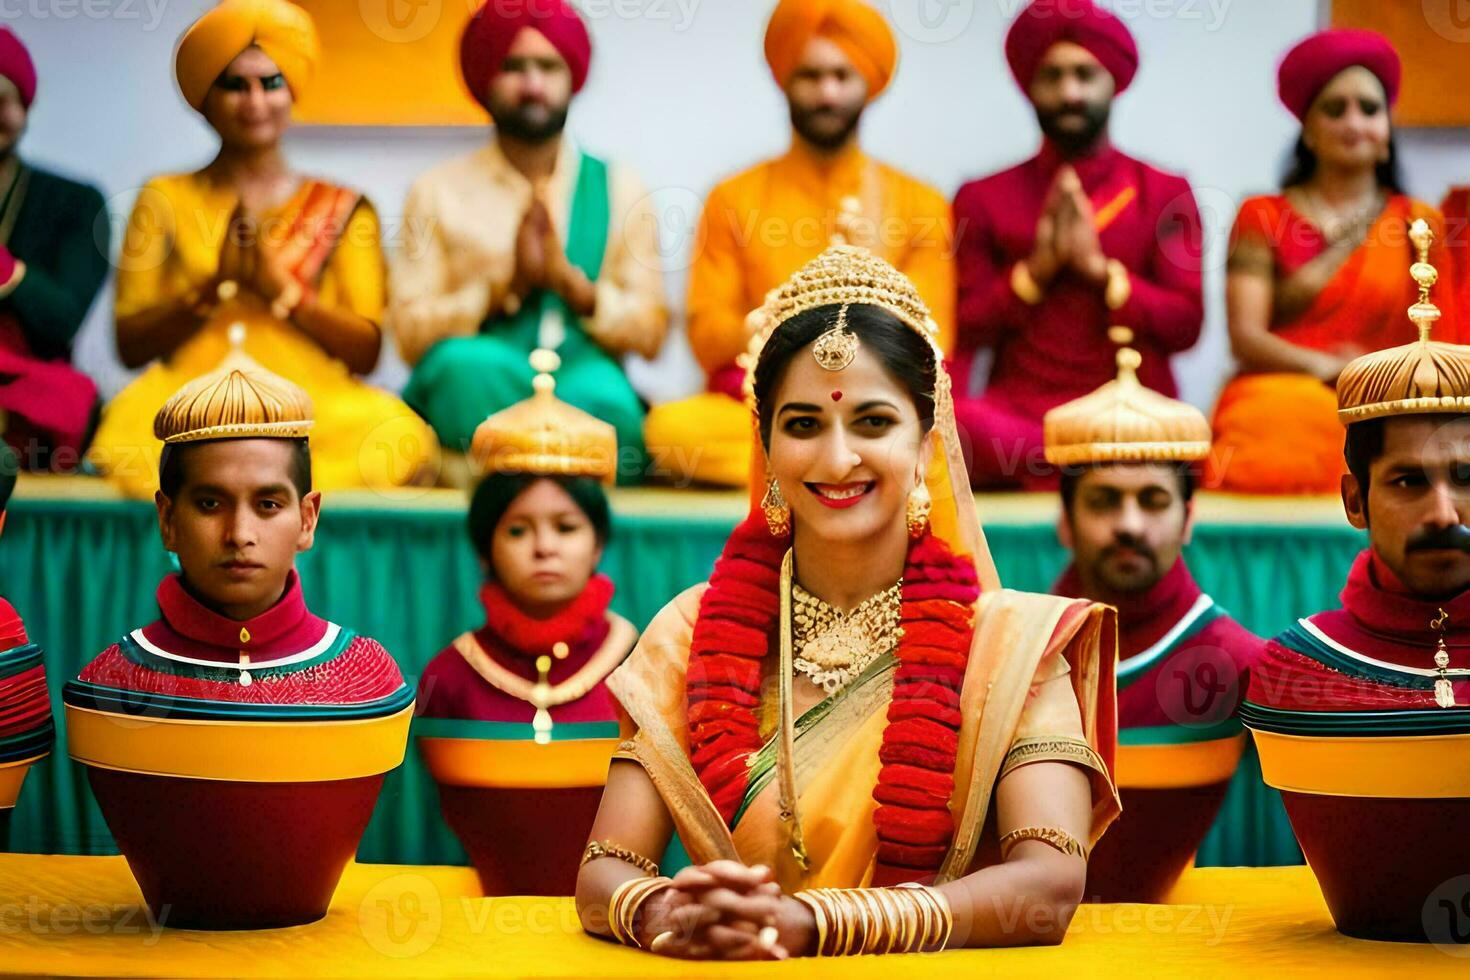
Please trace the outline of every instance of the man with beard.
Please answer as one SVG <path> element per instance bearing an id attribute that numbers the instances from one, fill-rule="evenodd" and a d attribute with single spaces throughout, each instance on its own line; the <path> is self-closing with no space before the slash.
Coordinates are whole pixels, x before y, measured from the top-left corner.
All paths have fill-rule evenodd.
<path id="1" fill-rule="evenodd" d="M 1262 641 L 1238 625 L 1194 582 L 1181 553 L 1190 538 L 1193 521 L 1194 466 L 1209 453 L 1211 430 L 1200 411 L 1145 387 L 1139 382 L 1140 355 L 1125 345 L 1117 353 L 1117 377 L 1092 393 L 1048 412 L 1044 419 L 1046 460 L 1061 468 L 1062 515 L 1057 531 L 1074 560 L 1053 589 L 1057 594 L 1108 602 L 1119 610 L 1119 659 L 1117 671 L 1119 742 L 1116 773 L 1124 814 L 1090 855 L 1086 898 L 1106 902 L 1160 902 L 1193 857 L 1220 808 L 1245 742 L 1235 715 L 1250 667 L 1259 656 Z M 1114 327 L 1113 340 L 1131 344 L 1132 331 Z"/>
<path id="2" fill-rule="evenodd" d="M 1304 618 L 1267 643 L 1252 676 L 1241 714 L 1257 742 L 1265 782 L 1280 789 L 1294 830 L 1340 931 L 1359 938 L 1464 943 L 1462 921 L 1444 912 L 1466 907 L 1470 841 L 1463 829 L 1470 814 L 1470 527 L 1470 347 L 1431 340 L 1430 331 L 1441 312 L 1428 300 L 1437 272 L 1428 262 L 1430 226 L 1421 219 L 1409 234 L 1420 254 L 1410 271 L 1420 288 L 1420 300 L 1408 310 L 1421 338 L 1413 343 L 1368 354 L 1350 362 L 1337 380 L 1338 418 L 1346 427 L 1341 494 L 1348 522 L 1367 533 L 1369 547 L 1356 558 L 1341 594 L 1342 607 Z"/>
<path id="3" fill-rule="evenodd" d="M 485 418 L 532 395 L 531 350 L 551 348 L 562 358 L 556 389 L 563 400 L 616 427 L 622 454 L 618 469 L 621 482 L 634 482 L 643 475 L 643 406 L 622 370 L 626 354 L 656 355 L 665 336 L 667 321 L 654 211 L 636 175 L 583 151 L 563 132 L 571 100 L 587 78 L 592 48 L 584 23 L 566 0 L 533 3 L 485 5 L 468 23 L 461 42 L 461 68 L 468 87 L 494 121 L 494 136 L 486 147 L 433 168 L 413 185 L 404 212 L 408 240 L 393 273 L 391 319 L 403 357 L 414 369 L 403 397 L 433 426 L 446 449 L 457 455 L 468 451 L 475 429 Z"/>
<path id="4" fill-rule="evenodd" d="M 1113 323 L 1133 324 L 1144 359 L 1142 383 L 1171 396 L 1177 392 L 1167 356 L 1193 346 L 1202 326 L 1200 218 L 1187 181 L 1122 154 L 1109 141 L 1108 124 L 1113 98 L 1128 88 L 1138 67 L 1137 46 L 1123 23 L 1087 0 L 1036 0 L 1021 13 L 1007 34 L 1005 51 L 1015 79 L 1033 105 L 1044 137 L 1040 152 L 1027 162 L 961 187 L 953 206 L 958 238 L 958 353 L 954 363 L 957 422 L 971 444 L 971 483 L 980 488 L 1046 489 L 1056 486 L 1056 474 L 1041 457 L 1041 418 L 1048 409 L 1096 388 L 1110 376 L 1113 362 L 1105 331 Z M 989 348 L 995 352 L 987 389 L 980 398 L 968 397 L 975 352 Z"/>
<path id="5" fill-rule="evenodd" d="M 18 149 L 37 90 L 37 72 L 24 44 L 8 29 L 0 27 L 0 439 L 16 449 L 22 469 L 71 470 L 78 465 L 96 419 L 97 393 L 94 382 L 71 366 L 72 344 L 107 273 L 108 243 L 103 198 L 94 187 L 58 176 L 19 159 Z"/>
<path id="6" fill-rule="evenodd" d="M 932 311 L 944 350 L 950 350 L 953 326 L 954 286 L 948 207 L 936 190 L 866 155 L 859 145 L 859 126 L 866 107 L 886 89 L 895 71 L 898 51 L 885 17 L 864 0 L 781 0 L 770 19 L 764 41 L 767 61 L 787 100 L 793 132 L 790 150 L 719 183 L 706 199 L 690 273 L 687 310 L 689 343 L 706 375 L 706 392 L 682 401 L 653 408 L 645 430 L 656 473 L 679 480 L 730 486 L 747 485 L 752 447 L 749 413 L 743 402 L 744 368 L 737 363 L 752 337 L 747 315 L 762 305 L 766 294 L 839 238 L 882 256 L 912 280 Z"/>

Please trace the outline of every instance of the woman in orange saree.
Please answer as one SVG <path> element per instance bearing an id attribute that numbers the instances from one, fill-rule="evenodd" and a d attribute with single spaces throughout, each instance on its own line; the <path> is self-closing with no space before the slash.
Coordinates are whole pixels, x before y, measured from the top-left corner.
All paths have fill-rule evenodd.
<path id="1" fill-rule="evenodd" d="M 1313 35 L 1286 55 L 1279 76 L 1282 99 L 1303 122 L 1294 165 L 1282 193 L 1243 201 L 1233 229 L 1226 290 L 1230 336 L 1241 371 L 1222 391 L 1213 422 L 1216 439 L 1204 485 L 1247 494 L 1337 493 L 1344 469 L 1333 385 L 1345 364 L 1362 353 L 1412 342 L 1416 335 L 1404 312 L 1418 297 L 1407 270 L 1415 260 L 1407 229 L 1419 217 L 1431 222 L 1438 242 L 1444 240 L 1438 211 L 1404 194 L 1399 185 L 1389 111 L 1398 89 L 1399 58 L 1387 41 L 1369 32 L 1334 30 Z M 1438 247 L 1433 262 L 1448 270 L 1447 258 Z"/>
<path id="2" fill-rule="evenodd" d="M 696 959 L 753 959 L 1059 942 L 1083 893 L 1087 852 L 1118 811 L 1110 765 L 1116 739 L 1113 671 L 1117 632 L 1112 610 L 1085 602 L 1002 591 L 979 526 L 955 430 L 952 399 L 929 312 L 907 279 L 866 250 L 835 245 L 768 297 L 749 358 L 747 386 L 768 474 L 765 499 L 733 533 L 709 581 L 680 595 L 660 613 L 609 685 L 622 710 L 622 735 L 578 883 L 578 906 L 588 931 L 664 955 Z M 661 854 L 674 829 L 695 863 L 669 880 L 647 856 Z"/>

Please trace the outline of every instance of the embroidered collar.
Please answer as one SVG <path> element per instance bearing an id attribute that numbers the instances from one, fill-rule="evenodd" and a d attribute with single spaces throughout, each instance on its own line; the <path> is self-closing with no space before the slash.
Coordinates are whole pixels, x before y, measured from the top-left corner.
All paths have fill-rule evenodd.
<path id="1" fill-rule="evenodd" d="M 547 619 L 538 619 L 525 614 L 499 584 L 490 581 L 481 587 L 480 598 L 486 613 L 486 630 L 516 655 L 531 659 L 551 653 L 555 643 L 566 643 L 573 651 L 596 644 L 605 633 L 607 611 L 615 590 L 612 582 L 606 575 L 598 574 L 591 578 L 582 592 L 564 609 Z"/>
<path id="2" fill-rule="evenodd" d="M 637 632 L 629 622 L 612 613 L 604 613 L 602 622 L 607 626 L 607 637 L 585 664 L 570 677 L 551 687 L 545 706 L 555 707 L 575 701 L 585 696 L 625 660 L 637 639 Z M 452 645 L 474 671 L 491 686 L 516 699 L 534 704 L 532 696 L 535 681 L 521 676 L 495 661 L 484 648 L 473 633 L 464 633 Z"/>
<path id="3" fill-rule="evenodd" d="M 273 606 L 257 616 L 245 621 L 232 620 L 206 607 L 187 590 L 180 575 L 170 575 L 161 582 L 156 595 L 163 620 L 172 631 L 187 639 L 206 646 L 227 649 L 232 660 L 240 648 L 259 649 L 271 647 L 305 624 L 310 616 L 302 595 L 298 574 L 293 569 L 289 574 L 283 594 Z M 319 633 L 302 646 L 310 645 L 321 638 Z"/>

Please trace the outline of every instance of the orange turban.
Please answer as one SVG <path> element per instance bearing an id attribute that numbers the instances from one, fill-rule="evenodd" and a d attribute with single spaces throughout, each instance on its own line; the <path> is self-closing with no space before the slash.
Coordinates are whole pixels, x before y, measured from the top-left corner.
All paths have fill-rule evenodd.
<path id="1" fill-rule="evenodd" d="M 223 0 L 220 4 L 197 20 L 183 35 L 176 53 L 176 75 L 181 92 L 188 103 L 197 110 L 201 110 L 209 90 L 219 76 L 240 53 L 256 45 L 276 63 L 295 97 L 299 99 L 314 70 L 320 54 L 317 32 L 308 12 L 286 0 Z"/>
<path id="2" fill-rule="evenodd" d="M 764 41 L 766 58 L 779 85 L 784 87 L 797 66 L 808 43 L 816 36 L 825 37 L 840 46 L 867 81 L 870 101 L 880 95 L 890 82 L 897 65 L 898 51 L 893 34 L 883 15 L 864 0 L 781 0 L 770 19 Z"/>

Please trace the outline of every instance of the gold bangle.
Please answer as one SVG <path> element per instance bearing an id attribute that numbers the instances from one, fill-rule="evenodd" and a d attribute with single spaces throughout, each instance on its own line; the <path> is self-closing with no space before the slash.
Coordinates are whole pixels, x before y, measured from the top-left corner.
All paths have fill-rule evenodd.
<path id="1" fill-rule="evenodd" d="M 825 955 L 824 951 L 827 943 L 828 933 L 827 919 L 822 905 L 807 892 L 800 892 L 792 896 L 812 912 L 814 923 L 814 927 L 816 931 L 814 954 L 818 957 Z"/>
<path id="2" fill-rule="evenodd" d="M 1010 285 L 1014 294 L 1025 303 L 1032 306 L 1040 304 L 1044 298 L 1044 292 L 1040 285 L 1036 282 L 1028 264 L 1023 259 L 1013 264 L 1010 280 Z"/>
<path id="3" fill-rule="evenodd" d="M 1107 276 L 1104 294 L 1105 304 L 1109 310 L 1114 311 L 1121 309 L 1131 297 L 1132 289 L 1131 277 L 1126 266 L 1119 259 L 1109 259 L 1106 264 Z"/>
<path id="4" fill-rule="evenodd" d="M 618 886 L 611 896 L 608 907 L 609 931 L 620 944 L 642 948 L 636 936 L 635 919 L 643 903 L 654 894 L 672 885 L 672 880 L 665 877 L 646 876 L 629 879 Z"/>
<path id="5" fill-rule="evenodd" d="M 1086 861 L 1088 857 L 1088 848 L 1065 830 L 1053 827 L 1024 827 L 1012 831 L 1003 836 L 1000 841 L 1000 849 L 1002 860 L 1006 859 L 1014 846 L 1025 840 L 1035 840 L 1046 844 L 1067 855 L 1079 857 Z"/>
<path id="6" fill-rule="evenodd" d="M 659 875 L 659 866 L 656 862 L 633 851 L 614 844 L 609 841 L 592 841 L 587 844 L 580 862 L 581 867 L 594 860 L 606 857 L 618 859 L 643 871 L 648 875 L 655 877 Z"/>

